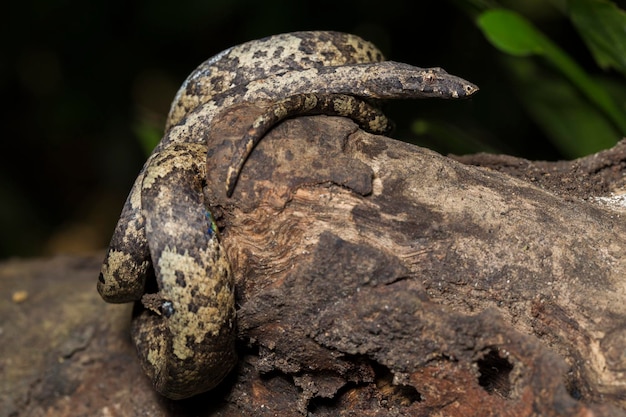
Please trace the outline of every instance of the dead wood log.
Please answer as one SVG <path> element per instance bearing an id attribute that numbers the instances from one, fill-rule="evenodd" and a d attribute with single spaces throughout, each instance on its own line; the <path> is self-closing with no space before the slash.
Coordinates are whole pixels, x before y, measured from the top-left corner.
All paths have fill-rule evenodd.
<path id="1" fill-rule="evenodd" d="M 624 408 L 625 327 L 626 225 L 619 211 L 586 195 L 562 195 L 495 171 L 463 165 L 435 153 L 358 130 L 348 121 L 319 117 L 285 123 L 261 143 L 246 166 L 232 200 L 215 193 L 213 204 L 220 206 L 226 244 L 241 285 L 239 318 L 240 334 L 258 348 L 263 370 L 293 377 L 327 375 L 344 378 L 338 391 L 325 394 L 337 401 L 347 383 L 366 384 L 369 380 L 352 377 L 354 370 L 344 363 L 366 359 L 371 368 L 392 376 L 397 385 L 411 390 L 409 414 L 428 409 L 454 410 L 460 415 L 473 415 L 478 406 L 522 416 L 530 401 L 549 416 L 556 400 L 563 408 L 557 412 L 574 415 L 582 403 L 614 403 Z M 215 152 L 209 159 L 209 167 L 218 167 L 229 159 L 230 143 L 241 135 L 234 126 L 245 126 L 252 111 L 232 109 L 210 136 Z M 623 143 L 611 153 L 620 157 L 608 172 L 622 171 L 614 178 L 623 179 Z M 599 156 L 569 163 L 578 168 L 587 166 L 597 176 Z M 445 387 L 448 380 L 463 381 L 453 400 Z M 209 190 L 223 190 L 221 175 L 210 178 Z M 308 407 L 320 393 L 302 388 Z"/>
<path id="2" fill-rule="evenodd" d="M 613 416 L 626 415 L 624 300 L 626 225 L 619 210 L 591 198 L 582 185 L 570 194 L 556 182 L 526 181 L 489 169 L 464 165 L 430 151 L 358 130 L 349 120 L 319 116 L 286 121 L 264 138 L 247 162 L 232 199 L 224 196 L 224 182 L 232 145 L 260 108 L 248 105 L 230 109 L 211 132 L 207 197 L 215 211 L 237 279 L 239 366 L 216 391 L 177 403 L 158 397 L 142 374 L 128 337 L 130 306 L 106 305 L 94 290 L 101 257 L 4 262 L 0 267 L 0 342 L 0 416 L 98 415 L 335 416 L 443 415 L 454 416 Z M 568 163 L 556 172 L 547 164 L 544 171 L 567 178 L 567 164 L 589 180 L 588 190 L 594 189 L 594 175 L 604 171 L 603 194 L 623 178 L 623 142 L 606 155 L 604 169 L 581 173 L 585 160 Z M 520 178 L 530 174 L 518 166 Z M 29 293 L 23 301 L 19 290 Z"/>

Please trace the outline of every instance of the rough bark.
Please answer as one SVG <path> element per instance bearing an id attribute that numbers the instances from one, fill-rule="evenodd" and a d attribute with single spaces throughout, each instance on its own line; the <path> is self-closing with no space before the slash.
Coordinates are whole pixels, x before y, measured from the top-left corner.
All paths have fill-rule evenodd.
<path id="1" fill-rule="evenodd" d="M 211 132 L 207 197 L 212 203 L 237 280 L 239 366 L 218 389 L 187 401 L 171 402 L 156 396 L 140 372 L 128 335 L 130 307 L 101 303 L 94 288 L 101 257 L 5 262 L 0 268 L 2 330 L 0 416 L 85 415 L 348 416 L 492 416 L 626 416 L 626 373 L 625 282 L 626 226 L 623 209 L 596 199 L 623 185 L 626 143 L 599 155 L 567 163 L 534 163 L 513 158 L 477 156 L 467 162 L 491 167 L 468 166 L 425 149 L 362 132 L 349 120 L 319 116 L 286 121 L 271 132 L 252 153 L 231 199 L 224 197 L 224 182 L 233 142 L 259 109 L 251 105 L 229 109 Z M 19 289 L 29 292 L 25 301 L 8 299 Z"/>

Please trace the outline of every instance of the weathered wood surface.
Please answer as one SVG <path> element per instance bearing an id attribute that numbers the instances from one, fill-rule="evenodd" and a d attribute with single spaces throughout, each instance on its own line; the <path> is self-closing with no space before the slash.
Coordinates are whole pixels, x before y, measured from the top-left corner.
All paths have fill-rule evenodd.
<path id="1" fill-rule="evenodd" d="M 252 153 L 231 200 L 222 195 L 231 139 L 235 140 L 258 108 L 242 106 L 225 113 L 211 135 L 209 193 L 237 279 L 239 366 L 216 391 L 177 403 L 160 398 L 141 374 L 128 334 L 131 306 L 105 305 L 94 290 L 101 256 L 5 262 L 0 266 L 0 374 L 0 416 L 93 415 L 218 416 L 348 416 L 490 416 L 626 416 L 626 302 L 626 227 L 624 212 L 589 198 L 623 185 L 625 143 L 597 156 L 570 163 L 533 163 L 505 157 L 477 157 L 471 162 L 511 171 L 526 181 L 489 169 L 465 165 L 424 149 L 362 132 L 349 120 L 319 116 L 287 121 L 271 132 Z M 28 292 L 26 300 L 10 299 L 20 289 Z"/>

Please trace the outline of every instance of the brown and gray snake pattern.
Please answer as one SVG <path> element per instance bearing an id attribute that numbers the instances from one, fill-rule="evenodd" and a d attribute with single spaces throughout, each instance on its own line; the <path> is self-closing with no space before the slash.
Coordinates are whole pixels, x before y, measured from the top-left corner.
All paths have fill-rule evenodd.
<path id="1" fill-rule="evenodd" d="M 234 278 L 214 221 L 204 202 L 202 184 L 207 174 L 205 133 L 217 113 L 233 104 L 262 100 L 276 103 L 257 119 L 238 145 L 224 185 L 229 196 L 234 190 L 239 173 L 254 146 L 271 127 L 285 118 L 305 114 L 327 114 L 351 117 L 364 129 L 382 134 L 390 128 L 387 119 L 371 102 L 380 99 L 418 98 L 466 98 L 478 90 L 476 86 L 439 68 L 425 69 L 387 60 L 374 45 L 356 36 L 337 32 L 315 31 L 282 34 L 245 43 L 223 51 L 203 63 L 187 78 L 174 99 L 167 122 L 165 135 L 144 165 L 135 182 L 124 206 L 104 261 L 97 289 L 104 300 L 115 303 L 137 302 L 132 321 L 131 333 L 144 369 L 158 392 L 172 399 L 186 398 L 211 389 L 220 383 L 236 362 Z M 156 277 L 156 289 L 150 286 L 152 276 Z"/>

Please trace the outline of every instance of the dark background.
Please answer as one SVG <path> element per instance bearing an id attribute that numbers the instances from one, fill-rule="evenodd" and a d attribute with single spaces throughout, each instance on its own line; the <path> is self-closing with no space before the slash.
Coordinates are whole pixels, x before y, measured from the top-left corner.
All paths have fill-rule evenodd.
<path id="1" fill-rule="evenodd" d="M 171 101 L 179 85 L 200 62 L 231 45 L 277 33 L 301 30 L 337 30 L 355 33 L 377 44 L 388 58 L 424 67 L 440 66 L 479 85 L 481 90 L 472 100 L 460 102 L 437 101 L 393 102 L 385 109 L 398 126 L 395 137 L 431 147 L 440 152 L 466 153 L 484 150 L 507 153 L 534 159 L 557 159 L 561 157 L 512 97 L 514 93 L 500 63 L 503 56 L 487 42 L 474 24 L 471 1 L 310 1 L 300 2 L 278 0 L 256 1 L 116 1 L 34 0 L 6 5 L 2 28 L 3 57 L 0 64 L 2 147 L 0 163 L 0 257 L 86 252 L 106 247 L 129 188 L 147 155 L 141 140 L 160 134 Z M 527 1 L 522 12 L 585 67 L 594 70 L 594 63 L 565 16 L 543 1 Z M 443 122 L 457 139 L 457 144 L 437 135 L 418 135 L 410 128 L 416 119 Z"/>

